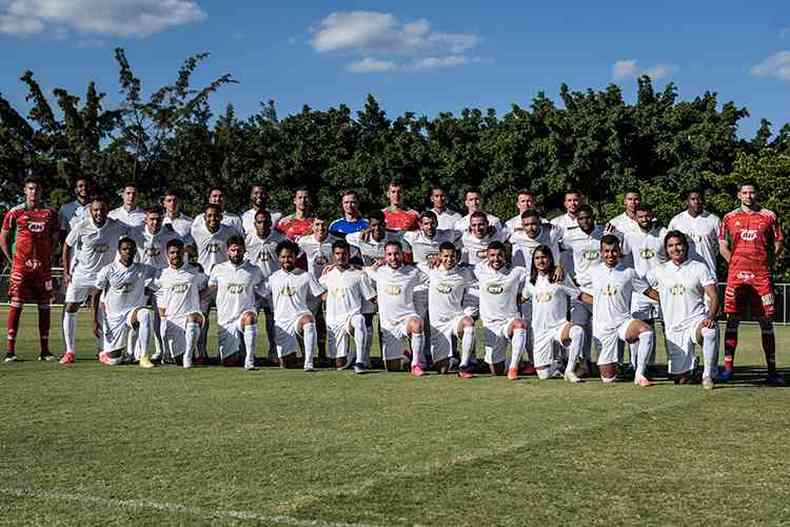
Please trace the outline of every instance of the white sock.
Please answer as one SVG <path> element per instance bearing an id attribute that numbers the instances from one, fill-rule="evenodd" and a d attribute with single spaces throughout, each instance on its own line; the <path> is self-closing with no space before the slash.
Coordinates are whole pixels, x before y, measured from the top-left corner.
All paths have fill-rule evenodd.
<path id="1" fill-rule="evenodd" d="M 161 341 L 161 353 L 163 354 L 162 358 L 163 362 L 168 354 L 171 360 L 172 358 L 172 351 L 166 339 L 167 331 L 167 319 L 160 316 L 159 321 L 159 337 Z"/>
<path id="2" fill-rule="evenodd" d="M 570 339 L 570 343 L 568 347 L 568 361 L 565 372 L 566 374 L 574 371 L 577 360 L 581 354 L 585 339 L 584 340 L 585 335 L 582 327 L 575 325 L 573 325 L 570 330 L 569 335 Z"/>
<path id="3" fill-rule="evenodd" d="M 255 362 L 255 355 L 257 332 L 257 326 L 254 324 L 244 326 L 243 330 L 243 334 L 246 354 L 245 359 L 245 367 L 253 367 Z"/>
<path id="4" fill-rule="evenodd" d="M 139 324 L 137 339 L 137 344 L 135 348 L 135 358 L 138 360 L 144 356 L 148 356 L 148 342 L 151 329 L 152 319 L 150 312 L 146 309 L 141 309 L 137 311 L 138 326 Z"/>
<path id="5" fill-rule="evenodd" d="M 315 322 L 309 322 L 303 325 L 303 335 L 305 356 L 304 357 L 304 363 L 305 367 L 313 366 L 313 360 L 317 339 L 316 327 Z"/>
<path id="6" fill-rule="evenodd" d="M 154 308 L 152 310 L 152 329 L 154 337 L 155 353 L 156 357 L 161 357 L 164 348 L 163 343 L 163 337 L 164 333 L 162 330 L 162 322 L 159 313 L 154 304 Z"/>
<path id="7" fill-rule="evenodd" d="M 702 328 L 701 333 L 703 340 L 703 377 L 712 377 L 712 368 L 717 364 L 718 338 L 718 333 L 717 328 Z"/>
<path id="8" fill-rule="evenodd" d="M 77 317 L 77 313 L 64 312 L 63 328 L 66 353 L 74 353 L 75 345 L 75 337 Z"/>
<path id="9" fill-rule="evenodd" d="M 368 358 L 366 353 L 367 331 L 364 318 L 363 316 L 357 314 L 352 317 L 350 322 L 354 332 L 354 339 L 356 351 L 356 363 L 360 363 L 367 366 L 368 362 Z"/>
<path id="10" fill-rule="evenodd" d="M 653 331 L 648 331 L 640 334 L 638 342 L 636 360 L 637 363 L 636 368 L 636 377 L 645 376 L 647 365 L 653 344 L 654 340 L 654 335 Z M 632 344 L 632 349 L 635 347 Z"/>
<path id="11" fill-rule="evenodd" d="M 191 321 L 186 322 L 185 335 L 185 349 L 183 357 L 183 365 L 186 367 L 191 366 L 196 347 L 200 336 L 201 326 L 198 322 Z"/>
<path id="12" fill-rule="evenodd" d="M 464 327 L 464 332 L 461 341 L 461 361 L 460 366 L 465 368 L 468 367 L 475 344 L 475 331 L 474 326 Z"/>
<path id="13" fill-rule="evenodd" d="M 424 333 L 411 333 L 411 342 L 412 354 L 411 367 L 418 366 L 422 364 L 422 349 L 424 341 Z"/>
<path id="14" fill-rule="evenodd" d="M 514 328 L 511 340 L 511 352 L 510 369 L 518 368 L 521 356 L 526 345 L 527 335 L 526 329 L 522 328 Z"/>

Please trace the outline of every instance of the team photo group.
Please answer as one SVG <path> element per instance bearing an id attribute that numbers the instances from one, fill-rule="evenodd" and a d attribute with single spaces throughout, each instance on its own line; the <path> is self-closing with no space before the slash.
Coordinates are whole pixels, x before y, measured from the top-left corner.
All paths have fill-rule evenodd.
<path id="1" fill-rule="evenodd" d="M 178 191 L 167 191 L 153 208 L 138 209 L 139 188 L 132 183 L 119 190 L 121 206 L 100 196 L 85 177 L 74 182 L 75 199 L 56 211 L 46 206 L 42 181 L 30 176 L 25 182 L 22 203 L 4 214 L 0 246 L 9 266 L 6 364 L 17 363 L 16 343 L 34 336 L 18 332 L 24 304 L 37 304 L 41 360 L 67 365 L 76 362 L 77 346 L 78 317 L 89 317 L 100 363 L 106 365 L 137 364 L 144 369 L 167 363 L 185 368 L 213 364 L 256 370 L 263 365 L 314 371 L 322 367 L 364 373 L 371 367 L 423 376 L 432 371 L 468 379 L 478 373 L 505 375 L 512 381 L 528 375 L 577 383 L 597 376 L 604 383 L 626 380 L 649 387 L 665 361 L 667 376 L 677 384 L 700 383 L 706 390 L 732 378 L 740 320 L 748 315 L 759 324 L 770 384 L 785 384 L 776 369 L 771 262 L 783 249 L 783 236 L 776 214 L 760 206 L 759 187 L 748 180 L 737 185 L 736 208 L 721 218 L 706 210 L 704 190 L 688 192 L 678 203 L 679 212 L 665 227 L 658 224 L 651 208 L 636 191 L 625 192 L 622 215 L 599 219 L 580 193 L 569 189 L 563 196 L 564 213 L 548 220 L 528 189 L 512 195 L 515 215 L 507 221 L 487 213 L 479 190 L 469 188 L 463 195 L 465 211 L 451 211 L 446 188 L 432 186 L 420 213 L 404 203 L 406 181 L 391 180 L 382 190 L 388 207 L 362 211 L 359 195 L 351 189 L 338 196 L 336 217 L 317 215 L 309 189 L 295 189 L 291 214 L 271 210 L 266 186 L 256 184 L 250 189 L 249 210 L 237 215 L 225 209 L 223 188 L 208 188 L 207 201 L 195 219 L 184 215 Z M 64 294 L 62 324 L 65 348 L 59 359 L 50 352 L 50 307 L 56 294 Z M 53 282 L 53 260 L 60 253 L 63 283 Z M 266 339 L 258 339 L 259 319 L 265 320 Z M 726 276 L 717 276 L 720 260 L 726 264 Z M 721 340 L 718 321 L 726 319 Z M 726 282 L 722 299 L 718 279 Z M 216 323 L 216 341 L 208 331 Z M 722 339 L 724 359 L 718 363 Z"/>

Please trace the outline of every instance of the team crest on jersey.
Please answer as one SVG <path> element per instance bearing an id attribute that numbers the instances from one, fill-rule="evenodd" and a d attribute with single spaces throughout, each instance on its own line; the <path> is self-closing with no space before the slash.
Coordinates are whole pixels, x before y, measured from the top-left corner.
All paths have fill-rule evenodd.
<path id="1" fill-rule="evenodd" d="M 346 292 L 346 288 L 333 288 L 328 291 L 328 295 L 333 298 L 342 298 L 344 297 Z"/>
<path id="2" fill-rule="evenodd" d="M 480 249 L 482 250 L 478 250 L 476 253 L 479 258 L 485 258 L 487 255 L 487 249 Z"/>
<path id="3" fill-rule="evenodd" d="M 498 295 L 503 293 L 504 291 L 504 287 L 502 284 L 498 283 L 490 283 L 486 285 L 486 290 L 489 294 Z"/>
<path id="4" fill-rule="evenodd" d="M 744 229 L 740 231 L 740 238 L 745 241 L 753 241 L 757 239 L 757 232 L 756 230 L 748 229 Z"/>
<path id="5" fill-rule="evenodd" d="M 605 296 L 613 296 L 617 295 L 619 290 L 615 285 L 611 284 L 607 284 L 605 288 L 603 288 L 602 293 Z"/>
<path id="6" fill-rule="evenodd" d="M 401 286 L 400 286 L 396 284 L 389 284 L 384 288 L 384 292 L 389 295 L 394 296 L 398 296 L 401 294 L 402 290 Z"/>
<path id="7" fill-rule="evenodd" d="M 114 288 L 116 292 L 123 294 L 131 292 L 134 288 L 134 284 L 129 282 L 123 282 L 118 284 L 114 287 Z"/>
<path id="8" fill-rule="evenodd" d="M 646 260 L 654 258 L 656 255 L 656 251 L 651 248 L 644 248 L 640 250 L 640 257 Z"/>
<path id="9" fill-rule="evenodd" d="M 175 294 L 183 294 L 187 292 L 189 288 L 189 283 L 176 283 L 171 286 L 170 291 Z"/>
<path id="10" fill-rule="evenodd" d="M 41 233 L 45 231 L 46 226 L 44 223 L 38 222 L 32 222 L 28 224 L 28 230 L 33 233 Z"/>
<path id="11" fill-rule="evenodd" d="M 220 252 L 220 249 L 221 245 L 217 243 L 211 243 L 206 246 L 206 249 L 207 253 L 211 254 L 215 254 Z"/>
<path id="12" fill-rule="evenodd" d="M 110 249 L 108 244 L 101 243 L 94 245 L 94 251 L 99 254 L 103 254 L 109 251 L 109 249 Z"/>
<path id="13" fill-rule="evenodd" d="M 24 264 L 26 268 L 27 269 L 32 271 L 37 269 L 41 267 L 42 266 L 42 262 L 40 260 L 33 258 L 29 259 L 27 259 Z"/>
<path id="14" fill-rule="evenodd" d="M 237 283 L 232 283 L 228 285 L 227 289 L 228 293 L 233 294 L 243 294 L 246 288 L 245 284 Z"/>
<path id="15" fill-rule="evenodd" d="M 449 294 L 452 292 L 453 288 L 452 284 L 446 283 L 447 282 L 442 282 L 436 285 L 436 291 L 442 294 Z"/>
<path id="16" fill-rule="evenodd" d="M 549 303 L 553 299 L 553 295 L 552 293 L 548 291 L 544 291 L 539 293 L 534 296 L 535 301 L 538 303 Z"/>
<path id="17" fill-rule="evenodd" d="M 680 283 L 676 284 L 674 284 L 669 290 L 671 295 L 676 296 L 680 296 L 685 295 L 686 292 L 686 288 L 684 284 Z"/>
<path id="18" fill-rule="evenodd" d="M 593 261 L 598 260 L 600 257 L 600 251 L 596 249 L 589 249 L 582 252 L 584 260 Z"/>
<path id="19" fill-rule="evenodd" d="M 285 287 L 281 288 L 280 293 L 281 295 L 290 297 L 296 295 L 296 290 L 286 285 Z"/>

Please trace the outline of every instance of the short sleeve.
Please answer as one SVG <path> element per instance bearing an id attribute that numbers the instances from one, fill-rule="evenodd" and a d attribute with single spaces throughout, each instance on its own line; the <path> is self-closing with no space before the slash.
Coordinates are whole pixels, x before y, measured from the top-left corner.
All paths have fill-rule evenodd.
<path id="1" fill-rule="evenodd" d="M 13 217 L 14 213 L 13 210 L 8 210 L 4 216 L 4 217 L 2 225 L 2 230 L 7 231 L 11 230 L 12 229 L 12 225 Z"/>
<path id="2" fill-rule="evenodd" d="M 65 242 L 69 247 L 73 247 L 77 245 L 79 238 L 80 230 L 78 226 L 69 231 L 67 236 Z"/>
<path id="3" fill-rule="evenodd" d="M 698 270 L 699 278 L 701 284 L 703 288 L 708 286 L 717 284 L 716 279 L 706 265 L 697 266 Z"/>
<path id="4" fill-rule="evenodd" d="M 219 282 L 217 274 L 217 267 L 219 266 L 215 266 L 215 267 L 211 272 L 207 280 L 207 285 L 210 287 L 217 287 Z"/>
<path id="5" fill-rule="evenodd" d="M 97 274 L 96 281 L 94 285 L 98 290 L 104 291 L 109 285 L 109 272 L 111 268 L 110 266 L 104 266 Z"/>
<path id="6" fill-rule="evenodd" d="M 563 282 L 559 284 L 561 288 L 571 299 L 575 299 L 581 294 L 581 290 L 573 283 L 570 277 L 566 274 L 564 277 Z"/>
<path id="7" fill-rule="evenodd" d="M 305 275 L 309 277 L 309 286 L 311 294 L 315 297 L 317 297 L 326 292 L 326 288 L 317 281 L 313 276 L 308 274 Z"/>

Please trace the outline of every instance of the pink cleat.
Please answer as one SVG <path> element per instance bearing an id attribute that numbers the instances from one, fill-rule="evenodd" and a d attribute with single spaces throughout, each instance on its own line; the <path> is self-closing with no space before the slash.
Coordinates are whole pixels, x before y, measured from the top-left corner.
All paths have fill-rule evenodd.
<path id="1" fill-rule="evenodd" d="M 639 376 L 635 377 L 634 382 L 637 386 L 643 387 L 647 387 L 655 385 L 654 384 L 654 383 L 644 376 Z"/>
<path id="2" fill-rule="evenodd" d="M 66 352 L 61 358 L 58 364 L 65 365 L 74 363 L 76 359 L 75 354 L 74 352 Z"/>
<path id="3" fill-rule="evenodd" d="M 507 378 L 512 381 L 518 380 L 518 368 L 514 367 L 515 368 L 509 368 L 507 374 Z"/>
<path id="4" fill-rule="evenodd" d="M 425 375 L 425 373 L 423 369 L 422 369 L 420 365 L 416 365 L 411 367 L 411 375 L 415 376 L 416 377 L 421 377 Z"/>
<path id="5" fill-rule="evenodd" d="M 110 360 L 109 353 L 107 352 L 100 352 L 99 355 L 98 359 L 100 363 L 106 366 L 110 365 Z"/>
<path id="6" fill-rule="evenodd" d="M 458 377 L 462 379 L 469 379 L 474 378 L 474 375 L 470 372 L 466 370 L 462 370 L 458 372 Z"/>

